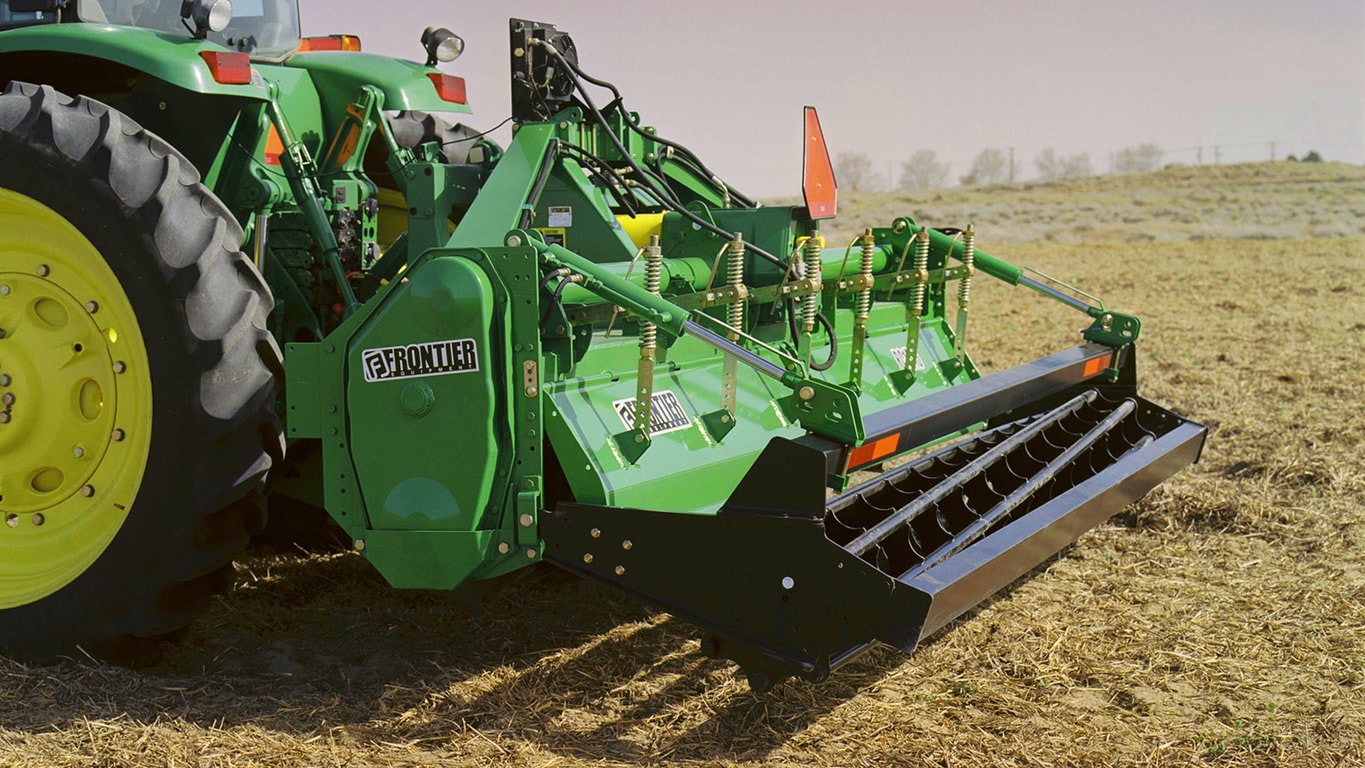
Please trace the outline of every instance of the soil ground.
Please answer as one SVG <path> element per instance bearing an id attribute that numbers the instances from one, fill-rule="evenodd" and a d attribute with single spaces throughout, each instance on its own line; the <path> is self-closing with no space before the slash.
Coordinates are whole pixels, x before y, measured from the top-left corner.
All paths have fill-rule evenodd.
<path id="1" fill-rule="evenodd" d="M 825 684 L 788 683 L 767 694 L 752 694 L 728 665 L 703 658 L 690 626 L 590 584 L 546 570 L 524 571 L 473 594 L 391 591 L 356 555 L 254 551 L 238 565 L 236 588 L 187 631 L 158 667 L 136 671 L 78 660 L 41 669 L 0 661 L 0 766 L 546 766 L 668 764 L 808 766 L 1365 766 L 1365 235 L 1365 168 L 1283 163 L 1168 171 L 1139 177 L 858 200 L 849 229 L 904 213 L 937 227 L 976 223 L 983 249 L 1065 279 L 1146 320 L 1138 357 L 1145 396 L 1211 427 L 1204 459 L 1084 537 L 1065 553 L 946 629 L 912 656 L 881 650 L 842 669 Z M 1075 343 L 1079 317 L 1016 289 L 979 280 L 969 343 L 981 368 L 993 371 Z M 991 210 L 1004 234 L 992 239 Z"/>

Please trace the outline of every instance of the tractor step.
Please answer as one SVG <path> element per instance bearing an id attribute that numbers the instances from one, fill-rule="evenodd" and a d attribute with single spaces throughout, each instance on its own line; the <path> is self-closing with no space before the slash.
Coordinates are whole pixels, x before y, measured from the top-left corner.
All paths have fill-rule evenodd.
<path id="1" fill-rule="evenodd" d="M 827 499 L 827 455 L 801 440 L 772 439 L 728 501 L 714 517 L 565 503 L 541 520 L 549 560 L 580 574 L 600 579 L 705 628 L 704 652 L 736 661 L 760 691 L 791 675 L 817 681 L 879 642 L 911 652 L 921 640 L 1039 565 L 1132 501 L 1199 457 L 1206 429 L 1136 396 L 1131 387 L 1101 381 L 1059 389 L 1008 421 L 952 443 Z"/>

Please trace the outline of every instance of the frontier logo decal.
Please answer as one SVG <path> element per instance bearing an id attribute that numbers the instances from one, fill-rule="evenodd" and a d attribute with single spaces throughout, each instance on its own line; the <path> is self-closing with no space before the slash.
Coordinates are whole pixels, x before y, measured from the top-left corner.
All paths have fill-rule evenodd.
<path id="1" fill-rule="evenodd" d="M 479 370 L 478 353 L 473 339 L 459 339 L 392 347 L 368 349 L 363 351 L 362 356 L 365 380 L 370 383 L 384 381 L 452 374 Z"/>
<path id="2" fill-rule="evenodd" d="M 673 392 L 668 390 L 652 393 L 651 404 L 650 436 L 688 428 L 691 424 L 691 419 Z M 634 428 L 636 401 L 632 398 L 614 401 L 613 407 L 627 429 Z"/>

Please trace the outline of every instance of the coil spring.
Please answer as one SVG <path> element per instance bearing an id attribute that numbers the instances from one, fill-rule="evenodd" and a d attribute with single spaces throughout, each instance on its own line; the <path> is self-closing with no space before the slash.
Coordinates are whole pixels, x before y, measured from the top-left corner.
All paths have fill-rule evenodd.
<path id="1" fill-rule="evenodd" d="M 927 292 L 928 262 L 930 238 L 928 228 L 923 228 L 917 238 L 914 266 L 917 281 L 912 308 L 913 316 L 918 317 L 923 313 L 925 300 Z"/>
<path id="2" fill-rule="evenodd" d="M 873 263 L 875 251 L 875 239 L 871 230 L 867 229 L 861 239 L 861 274 L 865 282 L 870 281 L 873 271 Z M 871 298 L 872 293 L 870 284 L 858 293 L 856 304 L 856 317 L 861 320 L 867 320 L 870 312 Z"/>
<path id="3" fill-rule="evenodd" d="M 965 273 L 959 285 L 958 297 L 960 306 L 965 306 L 969 304 L 973 277 L 975 249 L 974 242 L 974 231 L 969 227 L 964 234 L 963 262 L 965 269 Z"/>
<path id="4" fill-rule="evenodd" d="M 645 289 L 655 295 L 659 295 L 661 288 L 662 254 L 661 248 L 657 245 L 657 236 L 645 250 Z M 657 346 L 657 328 L 655 324 L 650 322 L 644 322 L 641 329 L 641 344 L 643 349 L 652 351 Z"/>
<path id="5" fill-rule="evenodd" d="M 805 276 L 812 282 L 812 293 L 806 297 L 802 310 L 803 330 L 807 333 L 813 333 L 820 299 L 822 256 L 822 246 L 820 237 L 816 235 L 808 239 L 805 244 Z"/>
<path id="6" fill-rule="evenodd" d="M 727 271 L 729 285 L 735 289 L 735 293 L 728 307 L 728 324 L 734 329 L 743 330 L 745 307 L 744 302 L 740 295 L 740 290 L 743 286 L 743 277 L 745 246 L 741 235 L 736 235 L 735 239 L 730 243 L 728 256 Z"/>

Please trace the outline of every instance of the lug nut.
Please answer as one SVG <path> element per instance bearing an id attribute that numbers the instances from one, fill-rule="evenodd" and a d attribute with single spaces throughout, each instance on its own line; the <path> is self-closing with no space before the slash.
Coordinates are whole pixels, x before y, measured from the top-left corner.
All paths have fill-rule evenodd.
<path id="1" fill-rule="evenodd" d="M 40 264 L 36 270 L 36 274 L 40 277 L 47 277 L 50 273 L 50 269 L 48 265 L 44 264 Z"/>
<path id="2" fill-rule="evenodd" d="M 7 387 L 11 385 L 12 380 L 10 375 L 6 374 L 0 374 L 0 387 Z"/>
<path id="3" fill-rule="evenodd" d="M 112 441 L 116 442 L 120 442 L 124 440 L 126 436 L 125 432 L 120 429 L 115 429 L 111 434 Z"/>
<path id="4" fill-rule="evenodd" d="M 122 361 L 116 361 L 113 366 L 113 370 L 115 374 L 121 374 L 125 373 L 127 368 L 125 363 Z"/>
<path id="5" fill-rule="evenodd" d="M 0 399 L 3 404 L 9 406 L 14 404 L 16 400 L 14 393 L 5 393 Z"/>
<path id="6" fill-rule="evenodd" d="M 8 296 L 11 292 L 11 286 L 7 284 L 3 285 L 0 285 L 0 296 Z"/>
<path id="7" fill-rule="evenodd" d="M 95 493 L 95 488 L 91 485 L 88 484 L 83 486 L 80 490 L 80 495 L 84 497 L 89 498 L 93 497 Z"/>
<path id="8" fill-rule="evenodd" d="M 84 307 L 88 314 L 94 314 L 99 311 L 99 306 L 97 302 L 93 301 L 90 301 L 85 303 Z"/>
<path id="9" fill-rule="evenodd" d="M 36 526 L 42 526 L 45 522 L 45 516 L 41 513 L 34 513 L 31 519 L 33 524 Z"/>
<path id="10" fill-rule="evenodd" d="M 85 454 L 83 447 L 79 446 L 73 447 L 73 456 L 76 458 L 83 458 Z"/>
<path id="11" fill-rule="evenodd" d="M 0 412 L 0 424 L 5 424 L 10 423 L 11 419 L 11 415 L 9 411 Z"/>
<path id="12" fill-rule="evenodd" d="M 11 514 L 6 517 L 6 523 L 9 527 L 13 528 L 18 527 L 19 523 L 19 519 L 17 515 Z"/>

